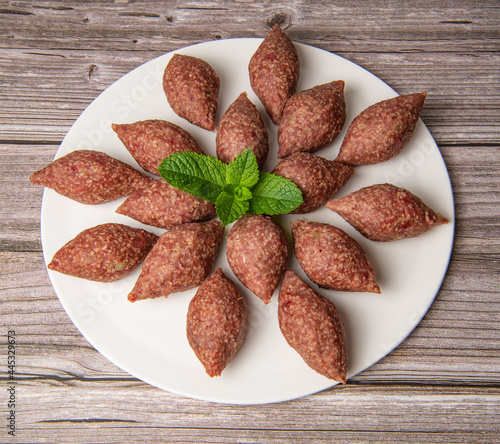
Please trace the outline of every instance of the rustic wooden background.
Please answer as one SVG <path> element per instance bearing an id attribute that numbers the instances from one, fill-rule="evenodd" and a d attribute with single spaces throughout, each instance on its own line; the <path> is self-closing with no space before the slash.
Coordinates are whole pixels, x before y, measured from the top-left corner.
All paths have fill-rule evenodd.
<path id="1" fill-rule="evenodd" d="M 0 442 L 220 442 L 271 443 L 390 442 L 491 443 L 500 441 L 500 303 L 499 292 L 500 270 L 500 121 L 500 2 L 496 0 L 343 1 L 152 1 L 0 0 L 0 307 L 1 341 Z M 456 236 L 449 271 L 435 302 L 416 330 L 391 354 L 341 387 L 289 402 L 259 406 L 227 406 L 183 398 L 151 387 L 129 376 L 95 351 L 75 328 L 58 301 L 47 275 L 40 245 L 40 211 L 42 188 L 29 184 L 28 175 L 50 162 L 69 127 L 100 92 L 133 68 L 161 54 L 193 43 L 236 37 L 263 37 L 276 21 L 282 25 L 292 39 L 339 54 L 371 71 L 401 94 L 424 90 L 430 92 L 421 116 L 440 148 L 450 173 L 456 205 Z M 16 438 L 7 435 L 8 412 L 7 331 L 16 331 Z"/>

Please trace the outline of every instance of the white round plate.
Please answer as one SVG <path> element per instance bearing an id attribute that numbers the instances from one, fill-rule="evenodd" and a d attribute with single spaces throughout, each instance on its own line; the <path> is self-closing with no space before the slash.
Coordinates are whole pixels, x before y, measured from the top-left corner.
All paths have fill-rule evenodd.
<path id="1" fill-rule="evenodd" d="M 121 281 L 106 284 L 87 281 L 48 271 L 57 295 L 70 318 L 85 337 L 98 351 L 123 370 L 156 387 L 189 397 L 223 403 L 256 404 L 290 400 L 332 387 L 335 383 L 311 370 L 281 336 L 277 319 L 277 293 L 267 306 L 240 285 L 227 265 L 223 241 L 216 264 L 236 283 L 244 294 L 248 312 L 248 332 L 242 347 L 220 376 L 210 379 L 188 345 L 185 330 L 187 307 L 196 290 L 173 294 L 167 298 L 129 303 L 127 297 L 141 269 Z M 382 294 L 337 292 L 320 289 L 309 281 L 292 257 L 289 266 L 316 290 L 335 303 L 345 323 L 348 346 L 348 378 L 362 371 L 382 358 L 406 338 L 427 311 L 440 287 L 448 266 L 454 235 L 454 208 L 452 191 L 446 167 L 435 142 L 423 123 L 419 120 L 412 140 L 399 156 L 382 164 L 360 167 L 337 197 L 371 184 L 389 182 L 409 189 L 450 220 L 449 224 L 440 226 L 417 238 L 389 243 L 377 243 L 365 239 L 341 218 L 325 208 L 303 216 L 307 220 L 330 223 L 344 229 L 359 242 L 375 269 Z M 112 130 L 111 123 L 127 123 L 154 118 L 168 120 L 189 131 L 208 154 L 215 156 L 215 133 L 198 128 L 175 115 L 168 105 L 162 89 L 163 70 L 173 53 L 168 53 L 142 65 L 115 82 L 94 100 L 76 121 L 61 144 L 56 158 L 76 149 L 89 149 L 101 151 L 139 168 Z M 334 160 L 349 124 L 356 115 L 373 103 L 397 95 L 390 87 L 369 72 L 344 58 L 310 46 L 296 44 L 301 62 L 301 72 L 298 91 L 338 79 L 346 81 L 347 122 L 342 132 L 331 145 L 316 153 L 326 158 Z M 277 129 L 265 115 L 262 105 L 251 89 L 248 76 L 248 63 L 262 39 L 228 39 L 193 45 L 174 52 L 203 58 L 215 69 L 221 80 L 218 119 L 241 92 L 245 90 L 264 116 L 271 141 L 270 155 L 263 169 L 270 171 L 277 162 Z M 123 200 L 95 206 L 80 205 L 47 189 L 44 193 L 41 216 L 42 240 L 45 262 L 49 263 L 55 252 L 84 229 L 106 222 L 116 222 L 147 229 L 161 235 L 162 230 L 146 226 L 114 212 Z M 286 216 L 277 219 L 289 234 L 289 222 L 300 216 Z"/>

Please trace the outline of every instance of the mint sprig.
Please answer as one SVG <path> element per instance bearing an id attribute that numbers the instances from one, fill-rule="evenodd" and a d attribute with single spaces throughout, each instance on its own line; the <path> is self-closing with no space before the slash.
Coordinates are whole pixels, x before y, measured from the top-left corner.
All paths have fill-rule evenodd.
<path id="1" fill-rule="evenodd" d="M 227 165 L 226 176 L 227 184 L 243 187 L 250 189 L 259 181 L 259 170 L 256 157 L 251 149 L 248 149 L 239 155 L 231 162 Z"/>
<path id="2" fill-rule="evenodd" d="M 158 168 L 159 174 L 163 178 L 171 185 L 177 188 L 190 193 L 196 197 L 207 200 L 212 203 L 216 203 L 217 198 L 227 184 L 226 177 L 227 165 L 217 159 L 198 153 L 186 151 L 187 152 L 177 152 L 164 159 Z"/>
<path id="3" fill-rule="evenodd" d="M 236 157 L 231 163 L 226 164 L 213 157 L 191 152 L 183 152 L 175 153 L 164 159 L 158 169 L 160 176 L 173 186 L 181 190 L 188 192 L 196 197 L 207 200 L 215 204 L 218 217 L 225 226 L 235 221 L 244 213 L 273 215 L 278 214 L 287 214 L 303 203 L 302 193 L 295 183 L 285 178 L 269 173 L 260 172 L 256 157 L 251 149 L 247 149 Z"/>
<path id="4" fill-rule="evenodd" d="M 249 204 L 248 200 L 238 198 L 235 194 L 225 190 L 217 197 L 216 208 L 217 215 L 223 224 L 225 226 L 233 222 L 238 219 L 241 215 L 247 213 L 249 208 Z"/>
<path id="5" fill-rule="evenodd" d="M 249 203 L 250 204 L 249 211 L 252 214 L 286 214 L 298 207 L 303 201 L 302 193 L 295 183 L 280 176 L 268 173 L 261 172 L 257 183 L 252 189 L 252 198 Z"/>

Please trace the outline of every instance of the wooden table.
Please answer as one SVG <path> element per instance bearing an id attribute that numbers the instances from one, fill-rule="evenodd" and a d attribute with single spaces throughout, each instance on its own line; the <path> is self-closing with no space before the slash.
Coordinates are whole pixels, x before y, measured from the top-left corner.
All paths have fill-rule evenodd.
<path id="1" fill-rule="evenodd" d="M 499 281 L 500 277 L 500 151 L 500 3 L 494 0 L 348 1 L 238 1 L 187 1 L 183 2 L 38 0 L 32 1 L 1 1 L 0 6 L 0 207 L 1 391 L 0 442 L 314 442 L 434 442 L 491 443 L 500 441 Z M 368 69 L 401 94 L 424 90 L 430 92 L 421 116 L 438 144 L 450 173 L 456 208 L 456 234 L 450 267 L 434 303 L 414 332 L 392 353 L 342 386 L 288 402 L 254 406 L 233 406 L 189 399 L 156 389 L 130 376 L 99 354 L 76 329 L 58 300 L 47 275 L 40 242 L 40 208 L 43 189 L 28 182 L 28 175 L 51 161 L 70 126 L 99 93 L 130 70 L 159 55 L 194 43 L 237 37 L 263 37 L 274 23 L 280 23 L 293 40 L 334 52 Z M 8 332 L 15 332 L 15 437 L 8 435 L 10 388 L 8 365 Z"/>

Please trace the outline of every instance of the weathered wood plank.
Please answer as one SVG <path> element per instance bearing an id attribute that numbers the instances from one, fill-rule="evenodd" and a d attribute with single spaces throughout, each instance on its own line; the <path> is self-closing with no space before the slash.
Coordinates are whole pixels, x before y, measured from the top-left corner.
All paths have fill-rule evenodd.
<path id="1" fill-rule="evenodd" d="M 498 196 L 500 192 L 500 183 L 497 179 L 500 174 L 500 160 L 496 146 L 455 146 L 442 148 L 442 152 L 449 172 L 454 194 L 456 210 L 456 236 L 454 252 L 459 254 L 457 260 L 461 262 L 471 259 L 468 265 L 479 271 L 483 270 L 489 273 L 488 262 L 495 268 L 500 246 L 498 216 L 500 212 Z M 39 220 L 43 187 L 31 184 L 28 179 L 31 173 L 51 162 L 57 150 L 57 145 L 40 145 L 0 144 L 0 155 L 2 159 L 0 166 L 0 205 L 9 216 L 9 219 L 0 219 L 0 251 L 41 251 Z M 486 258 L 486 264 L 481 263 Z"/>
<path id="2" fill-rule="evenodd" d="M 104 424 L 99 420 L 82 421 L 76 421 L 81 428 L 75 428 L 75 423 L 55 424 L 52 428 L 46 427 L 43 433 L 36 427 L 37 433 L 29 428 L 26 435 L 32 443 L 51 442 L 54 436 L 62 442 L 70 442 L 74 443 L 87 442 L 97 436 L 106 442 L 115 440 L 118 435 L 120 443 L 137 442 L 138 435 L 143 440 L 149 442 L 174 442 L 178 444 L 190 443 L 195 444 L 202 442 L 219 444 L 224 443 L 233 444 L 235 441 L 242 444 L 279 443 L 290 442 L 320 444 L 329 444 L 333 442 L 392 443 L 417 442 L 422 443 L 441 443 L 445 444 L 462 443 L 492 444 L 496 437 L 496 431 L 440 432 L 400 432 L 396 430 L 382 433 L 378 432 L 325 431 L 321 430 L 315 431 L 287 430 L 274 429 L 254 430 L 228 429 L 158 428 L 153 429 L 142 426 L 124 424 L 119 421 L 110 426 Z M 82 433 L 89 437 L 82 440 Z"/>
<path id="3" fill-rule="evenodd" d="M 472 6 L 464 0 L 448 5 L 438 1 L 417 3 L 410 9 L 388 0 L 371 3 L 370 14 L 358 15 L 367 9 L 363 2 L 338 2 L 333 6 L 327 2 L 293 2 L 286 6 L 265 2 L 259 6 L 247 3 L 193 1 L 182 5 L 142 2 L 111 2 L 91 3 L 67 2 L 59 8 L 48 2 L 3 7 L 0 16 L 0 72 L 0 99 L 3 105 L 0 140 L 34 140 L 60 142 L 74 120 L 99 93 L 122 75 L 150 59 L 186 45 L 220 38 L 263 37 L 272 23 L 279 20 L 295 41 L 310 44 L 339 54 L 368 69 L 401 93 L 427 89 L 429 94 L 422 116 L 439 143 L 498 143 L 500 136 L 495 117 L 498 113 L 499 93 L 496 87 L 500 79 L 498 49 L 500 34 L 497 24 L 500 13 L 495 2 L 483 1 Z M 331 10 L 331 20 L 317 21 Z M 226 19 L 229 12 L 234 17 L 233 24 Z"/>
<path id="4" fill-rule="evenodd" d="M 103 90 L 132 69 L 166 51 L 149 52 L 83 51 L 48 49 L 35 54 L 23 49 L 0 49 L 0 100 L 3 105 L 1 116 L 0 141 L 50 142 L 59 143 L 79 115 Z M 500 93 L 496 86 L 500 81 L 500 56 L 498 52 L 481 52 L 472 57 L 468 54 L 460 53 L 441 54 L 437 53 L 411 53 L 394 54 L 379 53 L 373 54 L 339 53 L 345 57 L 374 73 L 401 94 L 424 90 L 429 92 L 422 114 L 422 118 L 438 143 L 442 145 L 459 144 L 474 145 L 500 143 L 500 130 L 496 118 L 499 109 Z M 335 52 L 335 48 L 328 49 Z"/>
<path id="5" fill-rule="evenodd" d="M 498 175 L 500 163 L 494 147 L 475 148 L 480 154 L 477 164 L 470 166 L 470 148 L 453 147 L 446 150 L 445 159 L 450 170 L 457 204 L 457 236 L 449 272 L 441 291 L 431 309 L 415 332 L 387 358 L 359 377 L 363 380 L 379 380 L 390 374 L 391 378 L 427 381 L 437 378 L 441 382 L 463 378 L 465 374 L 476 382 L 489 383 L 498 382 L 499 355 L 495 345 L 499 339 L 498 322 L 499 316 L 498 283 L 500 275 L 499 258 L 498 220 L 494 216 L 498 211 Z M 2 303 L 3 322 L 12 326 L 25 338 L 24 343 L 31 361 L 23 371 L 27 375 L 79 375 L 72 369 L 73 363 L 85 369 L 92 360 L 97 359 L 100 364 L 91 372 L 94 378 L 103 367 L 109 369 L 106 360 L 96 358 L 97 354 L 76 331 L 55 297 L 46 273 L 40 250 L 39 229 L 39 207 L 41 200 L 41 189 L 28 183 L 26 179 L 30 172 L 50 162 L 57 147 L 21 145 L 17 147 L 5 146 L 0 150 L 4 161 L 0 167 L 3 184 L 0 193 L 1 206 L 11 215 L 8 223 L 3 222 L 2 239 L 5 250 L 0 256 L 2 272 L 0 296 Z M 60 368 L 48 364 L 54 357 Z M 34 336 L 29 333 L 35 328 L 38 333 Z M 493 221 L 489 225 L 483 222 L 489 218 Z M 29 192 L 18 193 L 25 187 Z M 31 278 L 27 286 L 27 274 Z M 70 368 L 65 368 L 66 359 Z M 110 373 L 117 374 L 113 367 Z"/>
<path id="6" fill-rule="evenodd" d="M 392 381 L 431 384 L 500 384 L 500 356 L 497 345 L 500 339 L 498 324 L 500 317 L 500 303 L 494 290 L 490 292 L 484 290 L 484 285 L 495 285 L 488 273 L 478 278 L 472 273 L 468 274 L 469 287 L 464 289 L 463 281 L 453 277 L 468 273 L 465 269 L 459 272 L 453 270 L 431 308 L 414 332 L 397 348 L 385 358 L 352 380 L 359 383 Z M 18 371 L 23 379 L 42 378 L 67 381 L 87 379 L 131 378 L 108 361 L 92 348 L 71 323 L 55 295 L 48 279 L 42 257 L 39 253 L 1 253 L 0 258 L 2 273 L 0 292 L 0 325 L 16 331 L 19 358 Z M 0 354 L 5 353 L 5 344 L 0 344 Z M 30 276 L 28 286 L 25 277 Z"/>
<path id="7" fill-rule="evenodd" d="M 330 390 L 301 400 L 255 407 L 251 406 L 236 407 L 181 398 L 145 385 L 124 381 L 115 383 L 112 394 L 105 382 L 67 384 L 50 382 L 45 383 L 25 381 L 18 385 L 18 391 L 25 396 L 24 403 L 30 406 L 29 410 L 20 404 L 17 418 L 25 425 L 19 432 L 19 438 L 25 442 L 64 441 L 81 442 L 81 433 L 90 436 L 95 433 L 101 442 L 115 436 L 120 428 L 120 442 L 131 442 L 139 433 L 143 441 L 194 442 L 210 435 L 208 442 L 333 442 L 350 440 L 367 442 L 380 440 L 382 435 L 384 442 L 415 440 L 418 435 L 425 442 L 489 442 L 498 434 L 500 392 L 498 388 L 479 388 L 404 386 L 346 386 L 336 390 Z M 71 390 L 72 397 L 65 396 Z"/>
<path id="8" fill-rule="evenodd" d="M 139 439 L 148 442 L 302 442 L 306 443 L 355 442 L 497 442 L 500 435 L 500 366 L 499 341 L 500 299 L 499 175 L 500 171 L 499 81 L 500 9 L 497 0 L 443 2 L 439 0 L 403 2 L 376 0 L 370 2 L 348 1 L 235 2 L 190 0 L 184 2 L 126 1 L 79 2 L 75 0 L 0 2 L 0 209 L 0 324 L 2 333 L 14 327 L 19 351 L 17 380 L 18 436 L 8 442 L 135 442 Z M 228 406 L 187 399 L 152 387 L 121 371 L 90 346 L 65 313 L 48 279 L 41 251 L 39 218 L 42 189 L 27 182 L 28 174 L 50 162 L 71 124 L 99 93 L 127 72 L 154 57 L 186 45 L 223 38 L 262 37 L 275 22 L 281 23 L 293 40 L 316 46 L 343 56 L 373 72 L 400 93 L 428 90 L 429 94 L 421 117 L 440 146 L 449 171 L 456 203 L 456 237 L 449 270 L 433 306 L 412 334 L 386 357 L 342 386 L 294 401 L 265 406 Z M 2 340 L 0 353 L 5 363 L 6 347 Z"/>
<path id="9" fill-rule="evenodd" d="M 11 5 L 6 1 L 0 11 L 1 47 L 51 47 L 57 49 L 107 49 L 111 47 L 117 50 L 155 50 L 166 42 L 173 48 L 187 44 L 221 38 L 240 37 L 244 34 L 250 37 L 262 37 L 276 21 L 288 29 L 292 37 L 307 43 L 322 42 L 326 45 L 334 44 L 338 51 L 375 52 L 419 51 L 471 51 L 498 50 L 494 40 L 498 38 L 498 4 L 493 0 L 478 1 L 473 4 L 465 0 L 449 3 L 437 0 L 419 1 L 408 4 L 386 0 L 372 0 L 368 9 L 364 1 L 338 1 L 333 4 L 327 1 L 295 1 L 278 4 L 272 1 L 251 2 L 211 1 L 192 1 L 179 3 L 143 1 L 125 2 L 106 1 L 87 3 L 66 0 L 61 8 L 52 2 L 44 0 L 35 3 L 25 2 Z M 74 36 L 74 40 L 68 40 L 68 36 Z"/>

